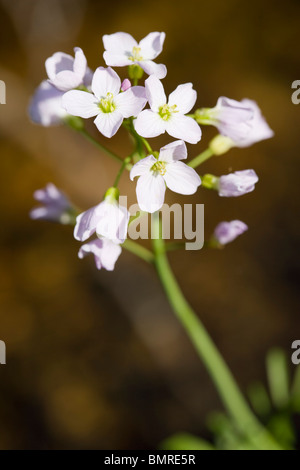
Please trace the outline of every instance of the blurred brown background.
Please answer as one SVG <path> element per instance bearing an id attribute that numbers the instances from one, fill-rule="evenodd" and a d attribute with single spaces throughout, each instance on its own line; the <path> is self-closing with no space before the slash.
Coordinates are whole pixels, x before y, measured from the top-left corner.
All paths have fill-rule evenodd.
<path id="1" fill-rule="evenodd" d="M 210 411 L 222 408 L 218 397 L 205 371 L 169 308 L 152 269 L 125 252 L 113 273 L 97 272 L 91 260 L 77 260 L 78 245 L 69 228 L 29 220 L 28 212 L 33 205 L 32 192 L 51 181 L 66 191 L 74 202 L 84 208 L 97 204 L 105 189 L 112 184 L 117 167 L 78 136 L 63 128 L 43 129 L 30 123 L 26 113 L 29 97 L 45 75 L 44 60 L 58 50 L 71 53 L 74 46 L 83 47 L 92 68 L 103 65 L 101 35 L 123 30 L 140 39 L 151 31 L 166 31 L 165 49 L 158 59 L 169 67 L 165 85 L 169 93 L 180 83 L 192 81 L 198 92 L 198 106 L 213 106 L 221 94 L 238 100 L 248 96 L 258 102 L 275 134 L 275 138 L 244 150 L 232 150 L 228 155 L 208 161 L 200 171 L 220 174 L 253 167 L 259 175 L 260 181 L 254 193 L 235 199 L 222 199 L 212 192 L 200 190 L 195 197 L 178 199 L 205 204 L 207 236 L 220 220 L 241 219 L 251 226 L 249 232 L 221 252 L 182 252 L 172 254 L 172 265 L 185 293 L 201 317 L 244 389 L 256 379 L 264 379 L 265 352 L 272 346 L 282 346 L 289 354 L 292 341 L 300 338 L 299 299 L 299 233 L 300 107 L 291 103 L 291 82 L 300 78 L 299 35 L 300 4 L 298 0 L 274 1 L 213 0 L 104 2 L 95 0 L 1 0 L 0 5 L 0 78 L 7 84 L 7 104 L 0 106 L 1 155 L 0 162 L 1 185 L 0 338 L 7 344 L 7 365 L 0 367 L 0 449 L 45 449 L 126 449 L 155 448 L 162 439 L 175 432 L 184 430 L 205 436 L 205 418 Z M 131 148 L 125 133 L 121 131 L 111 142 L 94 134 L 107 145 L 125 157 Z M 214 133 L 211 129 L 204 129 L 203 139 L 197 147 L 189 146 L 191 157 L 200 152 Z M 122 191 L 135 203 L 134 188 L 127 175 L 122 180 Z M 162 137 L 156 144 L 167 143 L 169 137 Z M 179 201 L 169 192 L 168 201 Z"/>

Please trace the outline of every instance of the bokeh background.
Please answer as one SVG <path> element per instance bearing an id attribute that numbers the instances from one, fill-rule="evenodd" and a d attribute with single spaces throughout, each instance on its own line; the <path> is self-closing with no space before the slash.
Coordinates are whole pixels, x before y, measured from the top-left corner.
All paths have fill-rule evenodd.
<path id="1" fill-rule="evenodd" d="M 205 420 L 210 411 L 223 409 L 211 381 L 169 308 L 152 268 L 125 252 L 113 273 L 97 272 L 91 260 L 77 260 L 78 245 L 69 228 L 29 220 L 28 213 L 33 204 L 32 192 L 50 181 L 63 188 L 77 205 L 87 208 L 99 202 L 105 189 L 113 182 L 118 166 L 66 128 L 43 129 L 31 124 L 27 116 L 28 101 L 36 86 L 45 78 L 44 60 L 58 50 L 71 53 L 74 46 L 83 47 L 91 68 L 103 65 L 101 35 L 126 30 L 139 40 L 151 31 L 166 31 L 165 48 L 159 59 L 169 67 L 165 87 L 170 92 L 180 83 L 192 81 L 198 92 L 198 106 L 213 106 L 221 94 L 238 100 L 247 97 L 258 101 L 276 137 L 245 150 L 234 149 L 227 156 L 211 159 L 201 171 L 220 174 L 253 167 L 261 179 L 254 193 L 235 199 L 221 199 L 213 192 L 200 190 L 195 197 L 178 198 L 168 192 L 168 201 L 205 203 L 205 230 L 208 237 L 219 220 L 242 219 L 250 226 L 249 232 L 222 251 L 179 252 L 172 254 L 172 266 L 185 293 L 212 335 L 244 391 L 255 379 L 265 380 L 265 354 L 271 346 L 282 346 L 290 355 L 292 342 L 300 337 L 299 300 L 299 233 L 300 107 L 291 103 L 291 83 L 300 77 L 299 29 L 300 7 L 298 0 L 274 1 L 211 0 L 106 2 L 85 0 L 0 0 L 0 78 L 7 84 L 7 104 L 0 106 L 1 241 L 0 256 L 0 338 L 7 344 L 7 365 L 0 367 L 0 449 L 154 449 L 166 437 L 180 430 L 206 436 Z M 131 144 L 123 130 L 109 142 L 90 127 L 101 141 L 125 157 L 130 150 Z M 189 146 L 191 156 L 199 154 L 215 131 L 205 128 L 203 139 L 197 147 Z M 126 175 L 122 180 L 121 189 L 135 203 L 134 188 Z M 168 142 L 168 137 L 157 139 L 157 145 Z"/>

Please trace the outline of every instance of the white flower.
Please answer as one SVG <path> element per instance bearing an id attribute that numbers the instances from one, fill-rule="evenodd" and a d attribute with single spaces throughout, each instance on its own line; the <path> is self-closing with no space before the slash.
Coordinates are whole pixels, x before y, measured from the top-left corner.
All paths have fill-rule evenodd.
<path id="1" fill-rule="evenodd" d="M 162 51 L 163 45 L 165 38 L 165 33 L 153 32 L 148 35 L 138 43 L 130 34 L 122 32 L 103 36 L 103 43 L 106 50 L 103 55 L 106 65 L 113 66 L 129 66 L 134 64 L 138 65 L 149 75 L 155 74 L 154 75 L 161 79 L 165 77 L 167 72 L 165 65 L 161 64 L 157 64 L 153 61 Z"/>
<path id="2" fill-rule="evenodd" d="M 244 99 L 239 103 L 247 108 L 253 113 L 252 119 L 248 121 L 247 125 L 249 125 L 248 132 L 240 134 L 238 131 L 235 136 L 229 134 L 227 135 L 218 135 L 210 142 L 209 147 L 215 155 L 222 155 L 232 148 L 235 147 L 241 148 L 248 147 L 260 141 L 273 137 L 274 133 L 267 123 L 261 112 L 259 107 L 256 102 L 248 99 Z M 236 129 L 239 129 L 238 125 Z"/>
<path id="3" fill-rule="evenodd" d="M 187 195 L 194 194 L 202 181 L 196 171 L 179 160 L 187 159 L 187 150 L 184 141 L 176 141 L 161 148 L 158 159 L 151 155 L 141 160 L 132 167 L 130 174 L 131 181 L 137 176 L 139 176 L 136 189 L 137 199 L 141 210 L 152 213 L 160 209 L 164 202 L 166 186 L 173 191 L 177 193 Z"/>
<path id="4" fill-rule="evenodd" d="M 195 144 L 201 140 L 201 129 L 194 119 L 185 115 L 192 109 L 196 101 L 197 94 L 190 83 L 179 85 L 169 96 L 168 103 L 167 101 L 163 86 L 159 79 L 153 75 L 145 81 L 146 95 L 151 109 L 144 110 L 138 116 L 134 123 L 136 132 L 145 138 L 158 136 L 166 132 L 172 136 L 190 143 Z"/>
<path id="5" fill-rule="evenodd" d="M 121 80 L 114 70 L 109 67 L 107 68 L 99 67 L 94 74 L 91 87 L 93 93 L 90 93 L 78 90 L 73 90 L 66 93 L 63 98 L 63 105 L 69 114 L 85 118 L 89 118 L 97 116 L 94 122 L 100 132 L 107 137 L 111 137 L 117 132 L 125 118 L 138 115 L 145 105 L 147 101 L 145 95 L 144 87 L 136 86 L 130 88 L 124 92 L 120 92 L 121 86 Z"/>
<path id="6" fill-rule="evenodd" d="M 218 183 L 218 188 L 219 196 L 224 197 L 235 197 L 243 195 L 251 192 L 255 189 L 255 185 L 259 179 L 256 173 L 252 168 L 248 170 L 238 171 L 220 177 Z"/>
<path id="7" fill-rule="evenodd" d="M 78 87 L 81 85 L 89 86 L 91 82 L 92 74 L 91 70 L 88 67 L 86 58 L 81 48 L 76 47 L 74 50 L 75 54 L 75 60 L 71 55 L 60 52 L 55 53 L 53 56 L 47 59 L 45 64 L 46 70 L 50 83 L 56 87 L 57 89 L 65 92 Z"/>
<path id="8" fill-rule="evenodd" d="M 81 259 L 90 254 L 94 254 L 95 262 L 97 269 L 103 268 L 109 271 L 113 271 L 117 260 L 122 252 L 122 248 L 118 245 L 107 239 L 95 239 L 82 246 L 79 251 L 78 256 Z"/>
<path id="9" fill-rule="evenodd" d="M 31 120 L 35 123 L 46 127 L 51 126 L 58 125 L 62 123 L 67 114 L 66 110 L 62 106 L 62 97 L 64 93 L 58 90 L 47 81 L 43 81 L 39 87 L 36 90 L 32 98 L 30 103 L 28 112 Z"/>
<path id="10" fill-rule="evenodd" d="M 216 126 L 220 133 L 225 136 L 229 137 L 233 140 L 236 140 L 245 138 L 252 128 L 252 122 L 254 114 L 252 107 L 247 106 L 245 103 L 224 97 L 220 97 L 217 102 L 217 105 L 213 108 L 206 108 L 200 109 L 195 112 L 195 118 L 199 124 L 212 125 Z"/>
<path id="11" fill-rule="evenodd" d="M 119 205 L 117 201 L 108 197 L 98 205 L 84 212 L 77 217 L 74 232 L 75 239 L 83 242 L 96 232 L 98 237 L 106 238 L 116 243 L 124 243 L 127 236 L 127 229 L 130 215 L 126 208 Z"/>

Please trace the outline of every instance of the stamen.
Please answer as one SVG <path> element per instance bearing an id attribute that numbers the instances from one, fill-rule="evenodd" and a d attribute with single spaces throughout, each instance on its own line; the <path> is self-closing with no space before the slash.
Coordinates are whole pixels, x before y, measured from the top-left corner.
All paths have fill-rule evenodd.
<path id="1" fill-rule="evenodd" d="M 177 113 L 178 111 L 176 110 L 177 106 L 177 105 L 170 106 L 166 104 L 159 108 L 159 114 L 162 119 L 166 121 L 169 120 L 173 113 Z"/>
<path id="2" fill-rule="evenodd" d="M 143 58 L 140 53 L 142 48 L 134 46 L 136 47 L 133 47 L 132 54 L 133 55 L 129 56 L 129 60 L 133 61 L 131 62 L 142 61 L 143 59 Z"/>
<path id="3" fill-rule="evenodd" d="M 155 172 L 159 172 L 160 174 L 160 175 L 164 176 L 166 173 L 166 163 L 161 161 L 157 161 L 151 168 L 151 171 Z"/>
<path id="4" fill-rule="evenodd" d="M 99 103 L 99 107 L 103 113 L 110 113 L 114 111 L 115 111 L 116 107 L 114 102 L 113 99 L 114 98 L 112 93 L 107 93 L 107 94 L 106 98 L 102 98 Z"/>

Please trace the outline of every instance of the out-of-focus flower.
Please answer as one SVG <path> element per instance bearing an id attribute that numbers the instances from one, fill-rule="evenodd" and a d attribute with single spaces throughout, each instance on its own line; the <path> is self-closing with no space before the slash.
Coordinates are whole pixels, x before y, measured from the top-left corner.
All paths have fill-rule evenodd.
<path id="1" fill-rule="evenodd" d="M 75 58 L 68 54 L 62 52 L 58 52 L 46 60 L 45 64 L 46 70 L 50 83 L 58 89 L 65 92 L 83 85 L 87 87 L 91 85 L 92 73 L 88 67 L 86 58 L 81 48 L 77 47 L 74 48 Z"/>
<path id="2" fill-rule="evenodd" d="M 63 224 L 69 224 L 73 223 L 74 219 L 75 210 L 68 198 L 53 184 L 49 183 L 44 189 L 37 190 L 34 194 L 34 198 L 44 206 L 33 208 L 30 213 L 30 217 L 35 220 L 39 219 L 62 223 Z"/>
<path id="3" fill-rule="evenodd" d="M 234 220 L 229 222 L 221 222 L 215 229 L 213 238 L 217 243 L 221 245 L 225 245 L 235 240 L 239 236 L 248 230 L 248 226 L 243 222 L 239 220 Z"/>
<path id="4" fill-rule="evenodd" d="M 136 189 L 137 199 L 141 210 L 152 213 L 160 209 L 164 202 L 166 186 L 173 191 L 177 193 L 187 195 L 194 194 L 201 183 L 201 180 L 197 172 L 179 160 L 187 159 L 187 150 L 184 141 L 176 141 L 160 149 L 159 157 L 157 158 L 151 155 L 141 160 L 132 167 L 130 174 L 131 181 L 137 176 L 139 176 Z"/>
<path id="5" fill-rule="evenodd" d="M 96 232 L 98 237 L 106 238 L 116 243 L 124 243 L 127 236 L 127 231 L 130 214 L 126 208 L 119 205 L 117 200 L 118 198 L 117 189 L 113 188 L 107 191 L 104 201 L 79 215 L 76 220 L 76 225 L 74 231 L 74 235 L 75 239 L 83 242 Z"/>
<path id="6" fill-rule="evenodd" d="M 113 271 L 117 260 L 122 252 L 122 248 L 117 244 L 107 239 L 96 239 L 90 241 L 82 246 L 79 251 L 78 255 L 80 259 L 82 259 L 89 254 L 93 254 L 94 256 L 96 266 L 99 271 L 102 267 L 103 268 L 109 271 Z"/>
<path id="7" fill-rule="evenodd" d="M 94 122 L 100 132 L 105 136 L 110 138 L 117 132 L 125 118 L 138 115 L 145 105 L 147 101 L 144 87 L 136 86 L 130 88 L 124 92 L 120 92 L 121 86 L 121 80 L 114 70 L 109 67 L 107 68 L 99 67 L 94 74 L 91 87 L 93 93 L 77 90 L 73 90 L 66 93 L 63 97 L 63 105 L 69 114 L 85 118 L 89 118 L 97 116 Z"/>
<path id="8" fill-rule="evenodd" d="M 253 169 L 248 169 L 250 170 L 237 171 L 228 175 L 224 175 L 219 178 L 218 185 L 218 192 L 221 197 L 235 197 L 243 195 L 253 191 L 255 189 L 255 185 L 259 179 L 256 173 Z"/>
<path id="9" fill-rule="evenodd" d="M 32 121 L 37 124 L 47 127 L 51 126 L 60 125 L 67 116 L 67 112 L 62 106 L 62 97 L 64 92 L 58 90 L 52 85 L 47 81 L 43 81 L 39 87 L 36 90 L 31 100 L 29 107 L 29 115 Z"/>
<path id="10" fill-rule="evenodd" d="M 130 34 L 122 32 L 103 36 L 103 40 L 104 48 L 106 49 L 103 56 L 107 66 L 126 66 L 137 65 L 143 69 L 149 76 L 153 74 L 161 79 L 165 77 L 168 72 L 164 64 L 157 64 L 153 61 L 162 51 L 163 45 L 165 38 L 165 33 L 153 32 L 148 35 L 138 43 Z"/>
<path id="11" fill-rule="evenodd" d="M 144 137 L 155 137 L 166 132 L 172 136 L 190 143 L 195 144 L 201 140 L 201 130 L 198 124 L 191 117 L 185 116 L 193 107 L 197 98 L 197 94 L 191 83 L 179 85 L 169 96 L 168 103 L 167 101 L 163 86 L 160 80 L 152 74 L 145 82 L 146 94 L 151 109 L 144 110 L 138 116 L 134 123 L 137 133 Z"/>
<path id="12" fill-rule="evenodd" d="M 224 97 L 220 97 L 217 102 L 217 105 L 213 108 L 204 108 L 195 111 L 195 119 L 199 124 L 208 125 L 212 125 L 216 127 L 222 135 L 230 137 L 233 141 L 246 138 L 252 127 L 252 122 L 254 114 L 252 107 L 247 106 L 245 103 Z"/>
<path id="13" fill-rule="evenodd" d="M 128 79 L 124 79 L 124 80 L 121 85 L 121 90 L 124 92 L 128 90 L 132 86 L 130 80 Z"/>

